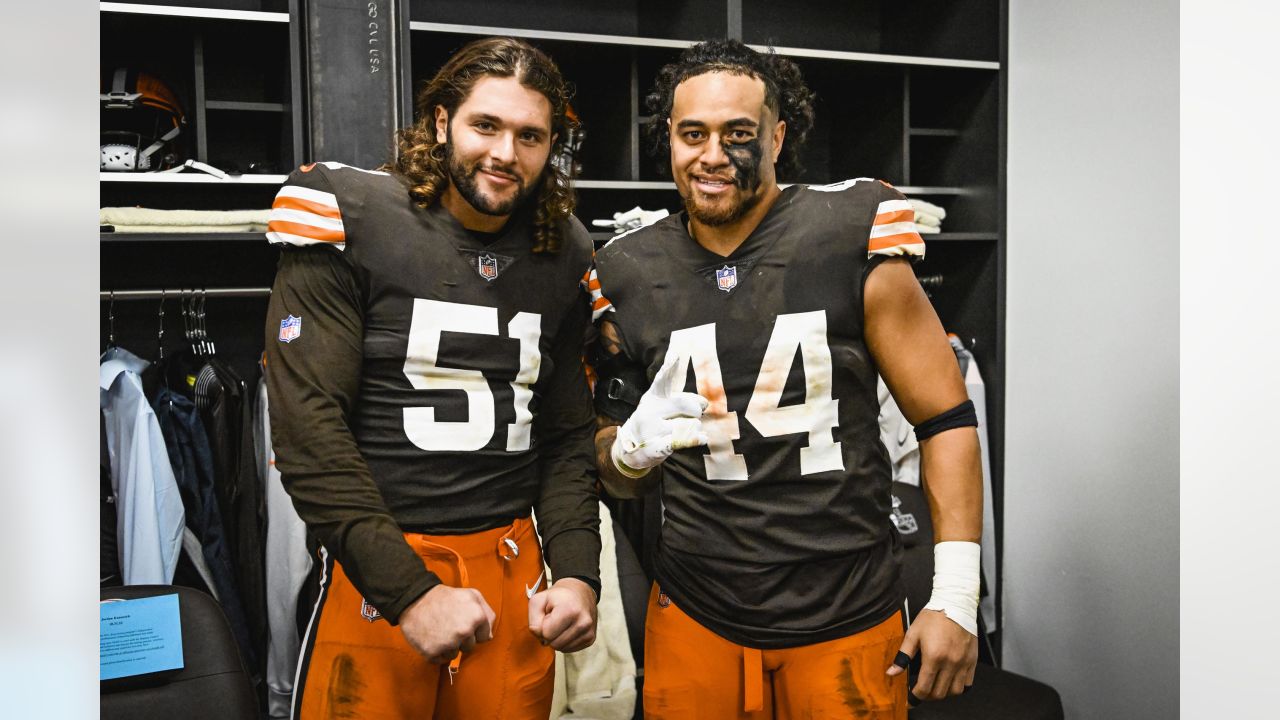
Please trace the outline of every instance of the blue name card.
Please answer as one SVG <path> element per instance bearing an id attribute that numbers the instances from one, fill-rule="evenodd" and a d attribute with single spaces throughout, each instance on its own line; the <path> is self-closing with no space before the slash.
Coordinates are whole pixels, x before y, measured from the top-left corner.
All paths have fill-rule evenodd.
<path id="1" fill-rule="evenodd" d="M 100 603 L 100 681 L 182 668 L 184 664 L 183 657 L 179 598 L 177 594 L 125 600 L 104 601 Z"/>

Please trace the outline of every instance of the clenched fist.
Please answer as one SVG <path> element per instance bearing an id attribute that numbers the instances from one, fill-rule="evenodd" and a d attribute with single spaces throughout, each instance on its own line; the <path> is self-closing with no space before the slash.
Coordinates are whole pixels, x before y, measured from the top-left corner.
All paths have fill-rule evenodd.
<path id="1" fill-rule="evenodd" d="M 589 647 L 595 640 L 597 613 L 595 591 L 584 582 L 575 578 L 563 578 L 546 590 L 531 596 L 529 604 L 529 630 L 544 643 L 559 651 L 574 652 Z"/>
<path id="2" fill-rule="evenodd" d="M 401 616 L 399 626 L 403 635 L 413 647 L 431 662 L 443 664 L 449 662 L 459 651 L 468 652 L 478 643 L 486 642 L 492 638 L 492 625 L 496 616 L 479 591 L 471 588 L 457 588 L 438 584 L 418 598 Z"/>

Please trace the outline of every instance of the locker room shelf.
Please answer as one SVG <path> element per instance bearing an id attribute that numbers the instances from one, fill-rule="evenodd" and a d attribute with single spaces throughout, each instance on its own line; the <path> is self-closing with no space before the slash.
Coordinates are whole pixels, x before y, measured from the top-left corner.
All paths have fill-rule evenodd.
<path id="1" fill-rule="evenodd" d="M 100 242 L 106 243 L 129 242 L 152 243 L 201 242 L 265 242 L 264 233 L 256 232 L 232 232 L 222 233 L 218 232 L 202 233 L 172 233 L 100 232 Z"/>
<path id="2" fill-rule="evenodd" d="M 691 40 L 681 40 L 572 32 L 444 23 L 420 21 L 411 21 L 410 30 L 415 31 L 484 36 L 491 36 L 495 35 L 534 39 L 646 47 L 687 48 L 696 42 Z"/>
<path id="3" fill-rule="evenodd" d="M 786 47 L 772 47 L 777 54 L 786 56 L 859 62 L 956 68 L 991 70 L 1000 70 L 999 62 L 874 53 L 844 51 Z M 753 48 L 760 51 L 766 51 L 770 49 L 768 45 L 748 44 Z"/>
<path id="4" fill-rule="evenodd" d="M 275 185 L 282 184 L 288 176 L 281 174 L 241 175 L 221 179 L 211 175 L 195 173 L 138 173 L 116 172 L 100 172 L 100 182 L 137 183 L 211 184 L 260 184 Z"/>
<path id="5" fill-rule="evenodd" d="M 108 12 L 179 17 L 289 23 L 289 14 L 285 12 L 270 12 L 191 7 L 169 6 L 129 3 L 100 2 L 100 12 Z"/>
<path id="6" fill-rule="evenodd" d="M 618 190 L 676 190 L 675 182 L 652 181 L 576 180 L 573 185 L 579 189 Z M 959 196 L 975 193 L 973 189 L 960 187 L 938 186 L 911 186 L 897 185 L 897 189 L 907 195 Z M 780 187 L 784 189 L 794 183 L 779 183 Z"/>
<path id="7" fill-rule="evenodd" d="M 206 110 L 237 111 L 262 112 L 285 112 L 289 107 L 283 103 L 256 102 L 226 101 L 208 100 L 205 104 Z"/>
<path id="8" fill-rule="evenodd" d="M 993 242 L 998 240 L 998 234 L 993 232 L 941 232 L 943 233 L 921 234 L 927 244 L 934 242 Z M 613 232 L 592 231 L 589 234 L 594 242 L 598 244 L 611 239 L 619 233 Z M 104 234 L 105 241 L 110 234 Z M 261 235 L 255 236 L 260 239 Z"/>
<path id="9" fill-rule="evenodd" d="M 999 239 L 998 233 L 990 232 L 943 232 L 931 234 L 920 234 L 926 243 L 941 241 L 953 241 L 960 242 L 964 241 L 983 242 L 993 242 Z"/>
<path id="10" fill-rule="evenodd" d="M 603 180 L 575 180 L 574 184 L 575 188 L 582 189 L 634 190 L 675 190 L 675 182 L 649 181 L 625 181 Z"/>
<path id="11" fill-rule="evenodd" d="M 533 39 L 619 45 L 634 47 L 685 48 L 696 43 L 691 40 L 686 40 L 515 28 L 416 21 L 412 21 L 409 28 L 414 31 L 485 36 L 500 35 Z M 993 70 L 999 70 L 1000 62 L 829 50 L 791 47 L 773 47 L 776 53 L 786 56 L 861 62 Z M 769 46 L 751 44 L 754 49 L 765 51 Z"/>

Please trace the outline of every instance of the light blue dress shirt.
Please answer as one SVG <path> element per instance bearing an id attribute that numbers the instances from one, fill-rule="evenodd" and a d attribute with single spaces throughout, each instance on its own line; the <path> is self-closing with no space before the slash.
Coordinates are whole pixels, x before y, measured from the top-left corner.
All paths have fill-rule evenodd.
<path id="1" fill-rule="evenodd" d="M 145 584 L 171 584 L 181 548 L 185 518 L 183 506 L 159 425 L 143 391 L 140 374 L 150 363 L 117 346 L 103 354 L 100 366 L 100 405 L 105 417 L 107 442 L 118 515 L 117 534 L 123 580 L 126 585 Z"/>

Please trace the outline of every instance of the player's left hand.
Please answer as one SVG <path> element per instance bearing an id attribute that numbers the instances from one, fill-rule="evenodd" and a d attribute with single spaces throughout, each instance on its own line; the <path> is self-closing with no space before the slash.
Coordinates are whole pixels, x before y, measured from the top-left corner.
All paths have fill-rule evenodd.
<path id="1" fill-rule="evenodd" d="M 908 663 L 918 650 L 921 654 L 921 667 L 916 683 L 908 692 L 921 701 L 939 700 L 949 696 L 963 693 L 973 682 L 978 653 L 977 637 L 947 617 L 945 613 L 932 610 L 921 610 L 907 631 L 897 659 L 887 670 L 888 675 L 893 676 L 905 672 Z"/>
<path id="2" fill-rule="evenodd" d="M 575 578 L 565 578 L 555 582 L 551 587 L 532 596 L 529 603 L 529 629 L 542 643 L 562 652 L 576 652 L 592 645 L 596 637 L 597 610 L 595 592 L 588 584 Z"/>

